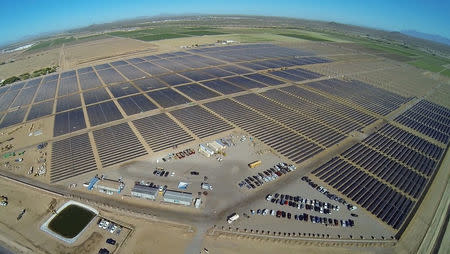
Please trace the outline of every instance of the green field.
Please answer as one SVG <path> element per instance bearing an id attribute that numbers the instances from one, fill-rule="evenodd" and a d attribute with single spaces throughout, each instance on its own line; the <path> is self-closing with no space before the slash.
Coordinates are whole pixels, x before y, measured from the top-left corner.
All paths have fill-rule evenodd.
<path id="1" fill-rule="evenodd" d="M 419 68 L 433 72 L 439 72 L 445 69 L 444 65 L 449 64 L 450 64 L 450 59 L 446 59 L 434 56 L 424 56 L 415 61 L 409 63 Z"/>
<path id="2" fill-rule="evenodd" d="M 55 46 L 59 46 L 65 43 L 71 42 L 77 40 L 75 37 L 71 36 L 72 37 L 59 38 L 51 40 L 43 41 L 40 42 L 34 45 L 27 50 L 28 51 L 34 51 L 49 48 Z"/>
<path id="3" fill-rule="evenodd" d="M 213 31 L 201 30 L 196 30 L 194 31 L 187 31 L 182 33 L 185 34 L 195 36 L 212 35 L 221 35 L 226 33 Z"/>
<path id="4" fill-rule="evenodd" d="M 168 39 L 179 38 L 185 37 L 189 37 L 189 35 L 179 34 L 153 34 L 149 35 L 146 35 L 134 38 L 136 39 L 144 41 L 152 41 Z"/>
<path id="5" fill-rule="evenodd" d="M 302 39 L 306 40 L 315 41 L 332 41 L 318 36 L 303 34 L 284 33 L 282 33 L 280 34 L 277 35 L 280 35 L 290 37 Z"/>
<path id="6" fill-rule="evenodd" d="M 443 75 L 449 77 L 450 77 L 450 69 L 447 69 L 443 71 L 442 70 L 441 75 Z"/>

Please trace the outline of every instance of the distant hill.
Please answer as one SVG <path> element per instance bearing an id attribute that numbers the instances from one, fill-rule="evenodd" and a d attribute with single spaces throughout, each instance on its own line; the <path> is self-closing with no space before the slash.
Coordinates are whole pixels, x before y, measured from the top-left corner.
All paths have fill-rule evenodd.
<path id="1" fill-rule="evenodd" d="M 403 33 L 403 34 L 414 37 L 428 40 L 444 44 L 449 45 L 450 45 L 450 39 L 439 35 L 424 33 L 413 30 L 405 30 L 400 32 Z"/>

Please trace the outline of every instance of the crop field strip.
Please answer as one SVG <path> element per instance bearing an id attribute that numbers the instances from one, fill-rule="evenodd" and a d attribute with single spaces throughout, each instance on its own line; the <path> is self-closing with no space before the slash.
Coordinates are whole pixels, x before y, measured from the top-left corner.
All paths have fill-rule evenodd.
<path id="1" fill-rule="evenodd" d="M 103 167 L 107 167 L 140 157 L 148 154 L 144 147 L 140 142 L 132 130 L 127 122 L 93 131 L 94 140 L 96 145 L 102 166 Z"/>
<path id="2" fill-rule="evenodd" d="M 234 127 L 197 105 L 195 106 L 189 107 L 169 112 L 172 115 L 198 137 L 203 138 L 210 136 L 233 129 Z"/>
<path id="3" fill-rule="evenodd" d="M 413 98 L 406 98 L 383 89 L 377 88 L 359 81 L 352 80 L 348 82 L 335 79 L 329 79 L 305 84 L 307 87 L 341 99 L 350 103 L 355 104 L 371 112 L 384 116 L 395 110 L 403 104 L 411 100 Z"/>
<path id="4" fill-rule="evenodd" d="M 346 136 L 332 128 L 313 119 L 308 116 L 289 109 L 263 97 L 255 94 L 248 94 L 235 97 L 233 99 L 252 108 L 263 115 L 267 116 L 279 122 L 297 132 L 324 146 L 329 147 L 344 139 Z"/>
<path id="5" fill-rule="evenodd" d="M 259 140 L 293 161 L 299 163 L 307 159 L 324 150 L 321 146 L 305 138 L 260 114 L 245 107 L 229 99 L 225 99 L 203 104 L 208 108 L 253 136 L 259 139 Z"/>
<path id="6" fill-rule="evenodd" d="M 132 121 L 133 124 L 144 139 L 147 144 L 149 145 L 153 152 L 157 152 L 165 149 L 170 148 L 190 142 L 195 139 L 192 137 L 176 123 L 164 113 L 159 113 L 161 114 L 154 115 L 136 120 Z"/>
<path id="7" fill-rule="evenodd" d="M 450 110 L 446 108 L 430 102 L 422 100 L 418 103 L 394 119 L 397 122 L 405 126 L 421 133 L 446 145 L 449 143 L 450 129 Z"/>
<path id="8" fill-rule="evenodd" d="M 86 133 L 75 136 L 56 141 L 52 143 L 52 154 L 50 172 L 50 182 L 53 183 L 67 179 L 79 175 L 97 170 L 97 166 L 95 160 L 88 134 Z"/>

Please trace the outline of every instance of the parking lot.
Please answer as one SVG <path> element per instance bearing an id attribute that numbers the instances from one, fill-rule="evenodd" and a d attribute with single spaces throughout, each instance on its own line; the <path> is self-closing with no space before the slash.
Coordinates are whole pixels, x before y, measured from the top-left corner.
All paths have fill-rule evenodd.
<path id="1" fill-rule="evenodd" d="M 294 236 L 307 237 L 315 237 L 340 239 L 361 239 L 361 235 L 363 239 L 389 239 L 394 235 L 389 226 L 378 223 L 376 219 L 366 213 L 360 211 L 352 205 L 347 206 L 337 200 L 330 199 L 316 188 L 314 188 L 304 180 L 298 179 L 298 180 L 286 186 L 282 187 L 275 193 L 269 193 L 264 197 L 250 204 L 238 208 L 235 212 L 240 215 L 238 219 L 230 224 L 227 223 L 226 216 L 220 224 L 216 225 L 216 229 L 234 230 L 238 229 L 241 232 L 264 234 L 279 236 Z"/>

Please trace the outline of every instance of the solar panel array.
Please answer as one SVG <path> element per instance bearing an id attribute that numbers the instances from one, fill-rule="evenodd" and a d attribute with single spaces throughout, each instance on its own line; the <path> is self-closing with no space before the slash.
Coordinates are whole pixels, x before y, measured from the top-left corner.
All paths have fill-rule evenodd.
<path id="1" fill-rule="evenodd" d="M 316 176 L 354 201 L 394 228 L 399 229 L 410 214 L 416 202 L 422 198 L 428 185 L 431 181 L 443 156 L 445 149 L 392 124 L 387 124 L 380 129 L 363 140 L 313 171 Z"/>
<path id="2" fill-rule="evenodd" d="M 233 129 L 233 127 L 221 119 L 204 109 L 199 106 L 194 106 L 185 108 L 169 112 L 197 136 L 201 138 L 207 137 L 219 133 Z"/>
<path id="3" fill-rule="evenodd" d="M 264 115 L 276 120 L 291 129 L 315 141 L 315 142 L 328 147 L 333 145 L 345 138 L 345 135 L 327 125 L 315 120 L 308 116 L 282 106 L 261 96 L 254 94 L 248 94 L 233 98 L 242 103 L 249 106 Z"/>
<path id="4" fill-rule="evenodd" d="M 329 59 L 313 56 L 308 52 L 266 44 L 254 44 L 223 47 L 200 48 L 182 52 L 167 53 L 117 61 L 46 76 L 0 88 L 0 128 L 51 115 L 54 119 L 53 135 L 64 139 L 53 142 L 50 179 L 52 183 L 97 170 L 94 153 L 99 155 L 100 167 L 109 167 L 147 155 L 150 151 L 155 153 L 232 130 L 238 127 L 296 163 L 300 163 L 345 139 L 352 131 L 359 130 L 397 109 L 411 99 L 357 81 L 323 80 L 307 83 L 303 82 L 323 77 L 319 74 L 303 69 L 302 65 L 328 63 Z M 314 174 L 395 229 L 399 229 L 408 218 L 434 176 L 446 149 L 439 142 L 449 144 L 450 109 L 422 100 L 396 119 L 396 123 L 385 126 L 315 170 Z M 61 136 L 73 132 L 88 132 L 71 137 Z M 424 133 L 429 139 L 417 137 L 416 132 Z M 291 82 L 305 83 L 300 85 Z"/>
<path id="5" fill-rule="evenodd" d="M 406 219 L 414 204 L 413 201 L 379 180 L 369 174 L 340 158 L 335 157 L 312 172 L 316 175 L 316 176 L 351 199 L 394 228 L 398 229 Z"/>
<path id="6" fill-rule="evenodd" d="M 191 136 L 171 119 L 165 113 L 155 115 L 139 119 L 132 122 L 146 142 L 154 152 L 157 152 L 165 149 L 174 147 L 194 140 L 195 139 Z"/>
<path id="7" fill-rule="evenodd" d="M 83 134 L 67 138 L 53 142 L 52 147 L 50 182 L 52 183 L 60 181 L 79 175 L 96 170 L 97 168 L 88 133 Z"/>
<path id="8" fill-rule="evenodd" d="M 396 118 L 395 121 L 404 125 L 429 137 L 445 144 L 449 144 L 450 128 L 450 110 L 446 108 L 428 101 L 422 100 L 411 108 Z"/>
<path id="9" fill-rule="evenodd" d="M 333 96 L 338 97 L 349 102 L 357 105 L 367 110 L 384 116 L 397 109 L 402 104 L 407 102 L 413 98 L 407 98 L 397 94 L 366 84 L 362 82 L 353 80 L 349 82 L 335 79 L 330 79 L 305 84 L 309 87 Z"/>
<path id="10" fill-rule="evenodd" d="M 134 159 L 148 154 L 147 152 L 134 133 L 128 124 L 129 123 L 122 123 L 120 124 L 93 131 L 94 138 L 97 148 L 102 166 L 103 168 Z"/>
<path id="11" fill-rule="evenodd" d="M 313 56 L 309 53 L 267 44 L 254 44 L 245 46 L 241 45 L 203 49 L 198 49 L 182 52 L 168 53 L 124 60 L 67 71 L 60 74 L 52 74 L 27 81 L 20 82 L 1 88 L 0 93 L 0 114 L 6 121 L 0 122 L 0 127 L 6 127 L 28 121 L 55 114 L 87 105 L 99 103 L 109 100 L 112 96 L 117 98 L 149 92 L 149 96 L 164 108 L 175 106 L 191 101 L 176 91 L 179 91 L 195 101 L 238 92 L 254 88 L 260 88 L 282 84 L 290 80 L 302 80 L 321 76 L 294 66 L 309 64 L 329 63 L 328 59 Z M 295 67 L 291 70 L 282 70 L 295 79 L 277 79 L 274 75 L 254 72 L 261 71 L 271 71 L 276 68 Z M 130 115 L 147 110 L 145 105 L 136 110 L 124 109 Z M 4 111 L 13 111 L 18 107 L 26 107 L 31 112 L 24 112 L 9 113 Z M 137 104 L 129 98 L 121 101 L 120 105 Z M 88 119 L 96 125 L 108 122 L 104 120 Z M 163 90 L 168 86 L 175 86 L 174 90 Z M 52 103 L 56 103 L 56 109 L 54 112 Z M 58 116 L 58 126 L 62 118 Z M 59 131 L 57 135 L 63 135 Z M 204 86 L 197 84 L 201 82 Z M 135 98 L 145 98 L 140 96 Z"/>
<path id="12" fill-rule="evenodd" d="M 213 111 L 260 140 L 277 151 L 293 161 L 299 163 L 322 151 L 323 148 L 279 124 L 269 119 L 261 114 L 247 108 L 229 99 L 225 99 L 203 104 Z"/>

